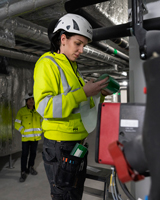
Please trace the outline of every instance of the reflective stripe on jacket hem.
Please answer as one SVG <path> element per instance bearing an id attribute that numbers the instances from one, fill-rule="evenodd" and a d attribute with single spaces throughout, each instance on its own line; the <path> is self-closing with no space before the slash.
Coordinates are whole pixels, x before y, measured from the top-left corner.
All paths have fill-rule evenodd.
<path id="1" fill-rule="evenodd" d="M 29 129 L 25 129 L 24 133 L 25 132 L 38 131 L 42 131 L 42 129 L 41 128 L 33 128 Z"/>
<path id="2" fill-rule="evenodd" d="M 30 134 L 26 135 L 22 135 L 22 137 L 28 138 L 33 137 L 38 137 L 42 135 L 40 134 Z"/>

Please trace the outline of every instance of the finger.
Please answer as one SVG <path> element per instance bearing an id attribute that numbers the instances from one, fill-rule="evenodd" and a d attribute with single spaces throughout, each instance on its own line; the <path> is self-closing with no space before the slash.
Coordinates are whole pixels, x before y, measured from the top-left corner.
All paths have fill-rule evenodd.
<path id="1" fill-rule="evenodd" d="M 100 89 L 106 88 L 108 85 L 108 83 L 102 85 L 100 85 Z"/>
<path id="2" fill-rule="evenodd" d="M 109 77 L 106 77 L 106 78 L 100 81 L 97 82 L 101 85 L 105 85 L 104 84 L 108 83 L 108 81 Z"/>

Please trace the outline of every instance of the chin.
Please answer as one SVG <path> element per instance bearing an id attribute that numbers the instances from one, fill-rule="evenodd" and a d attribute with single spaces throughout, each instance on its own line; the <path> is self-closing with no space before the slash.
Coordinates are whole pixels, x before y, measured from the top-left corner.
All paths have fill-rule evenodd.
<path id="1" fill-rule="evenodd" d="M 71 61 L 76 61 L 78 59 L 76 58 L 72 58 Z"/>

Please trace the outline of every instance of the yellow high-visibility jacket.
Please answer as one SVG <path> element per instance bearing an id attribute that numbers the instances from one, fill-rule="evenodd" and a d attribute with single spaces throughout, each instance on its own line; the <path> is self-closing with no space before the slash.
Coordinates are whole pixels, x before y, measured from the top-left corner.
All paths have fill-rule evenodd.
<path id="1" fill-rule="evenodd" d="M 36 141 L 41 140 L 42 129 L 41 127 L 43 118 L 41 117 L 39 113 L 37 113 L 35 109 L 33 110 L 29 109 L 27 106 L 23 106 L 18 112 L 15 121 L 15 129 L 19 131 L 20 132 L 22 136 L 22 140 L 23 142 L 28 141 Z"/>
<path id="2" fill-rule="evenodd" d="M 55 53 L 47 52 L 40 57 L 36 64 L 34 71 L 34 93 L 35 107 L 36 109 L 44 119 L 42 125 L 44 135 L 47 139 L 65 141 L 70 141 L 81 140 L 88 136 L 88 133 L 83 125 L 79 111 L 79 106 L 82 101 L 87 101 L 87 98 L 83 89 L 85 83 L 77 67 L 77 63 L 69 61 L 64 54 L 59 54 Z M 93 98 L 90 98 L 90 107 L 94 106 Z M 100 100 L 103 101 L 104 97 Z"/>

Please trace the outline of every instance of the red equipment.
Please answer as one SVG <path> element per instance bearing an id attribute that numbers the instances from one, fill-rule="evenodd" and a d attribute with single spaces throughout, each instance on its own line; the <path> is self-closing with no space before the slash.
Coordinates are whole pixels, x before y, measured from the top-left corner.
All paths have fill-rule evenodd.
<path id="1" fill-rule="evenodd" d="M 127 161 L 124 155 L 123 150 L 123 144 L 132 140 L 137 136 L 142 134 L 145 106 L 144 104 L 135 104 L 129 103 L 125 104 L 117 103 L 103 103 L 99 105 L 98 122 L 97 134 L 96 143 L 96 156 L 95 158 L 96 162 L 103 164 L 112 165 L 116 167 L 117 174 L 119 179 L 122 183 L 133 180 L 136 181 L 140 180 L 145 177 L 134 170 L 133 170 Z"/>

